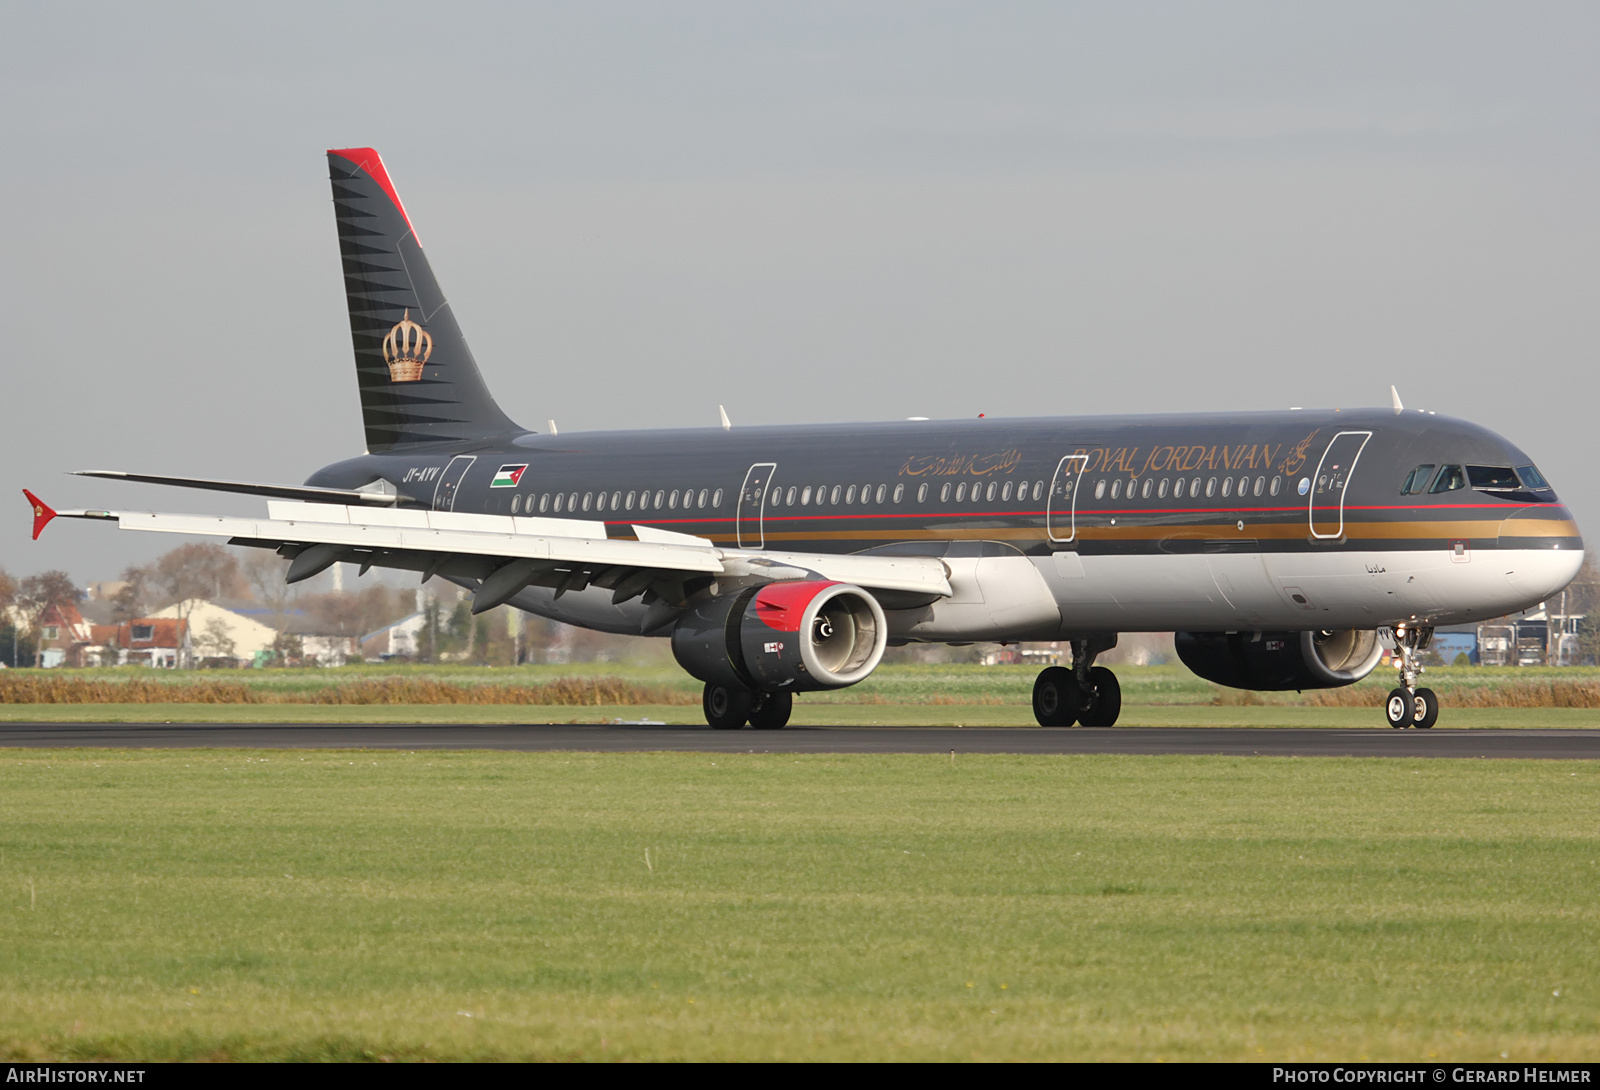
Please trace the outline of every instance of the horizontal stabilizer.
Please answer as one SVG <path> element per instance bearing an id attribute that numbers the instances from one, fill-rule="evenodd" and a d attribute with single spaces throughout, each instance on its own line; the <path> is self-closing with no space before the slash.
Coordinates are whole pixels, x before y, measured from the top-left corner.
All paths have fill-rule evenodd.
<path id="1" fill-rule="evenodd" d="M 74 475 L 252 495 L 309 502 L 341 504 L 345 505 L 362 504 L 389 506 L 398 502 L 399 497 L 392 493 L 368 492 L 306 486 L 280 485 L 110 471 L 75 471 Z"/>

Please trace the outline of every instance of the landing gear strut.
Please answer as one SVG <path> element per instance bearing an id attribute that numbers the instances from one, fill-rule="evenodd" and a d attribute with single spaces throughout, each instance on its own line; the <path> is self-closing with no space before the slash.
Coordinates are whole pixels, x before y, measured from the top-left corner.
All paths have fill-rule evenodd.
<path id="1" fill-rule="evenodd" d="M 713 729 L 728 730 L 742 729 L 747 723 L 757 729 L 780 729 L 786 726 L 792 712 L 793 694 L 788 692 L 757 692 L 709 683 L 704 686 L 702 704 L 706 720 Z"/>
<path id="2" fill-rule="evenodd" d="M 1112 635 L 1071 641 L 1074 662 L 1070 669 L 1058 666 L 1046 668 L 1037 676 L 1033 693 L 1033 709 L 1037 722 L 1043 727 L 1071 727 L 1076 721 L 1087 727 L 1108 727 L 1114 725 L 1120 713 L 1121 698 L 1119 681 L 1111 670 L 1093 665 L 1094 657 L 1116 646 L 1117 637 Z"/>
<path id="3" fill-rule="evenodd" d="M 1436 723 L 1439 713 L 1439 704 L 1436 694 L 1430 688 L 1417 686 L 1417 680 L 1425 669 L 1418 659 L 1419 653 L 1428 650 L 1433 636 L 1433 628 L 1396 625 L 1393 632 L 1396 650 L 1394 662 L 1399 673 L 1400 686 L 1390 692 L 1385 705 L 1386 718 L 1393 729 L 1429 729 Z"/>

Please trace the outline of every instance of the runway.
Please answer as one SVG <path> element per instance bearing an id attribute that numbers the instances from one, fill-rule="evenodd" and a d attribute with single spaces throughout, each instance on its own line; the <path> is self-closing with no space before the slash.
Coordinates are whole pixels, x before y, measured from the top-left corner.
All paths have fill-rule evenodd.
<path id="1" fill-rule="evenodd" d="M 895 727 L 877 728 L 791 726 L 783 731 L 715 731 L 708 728 L 652 725 L 226 724 L 144 724 L 0 723 L 0 748 L 246 748 L 481 749 L 527 751 L 915 754 L 957 753 L 1401 757 L 1600 759 L 1600 731 L 1560 729 L 1395 731 L 1383 729 L 1209 728 L 985 729 Z"/>

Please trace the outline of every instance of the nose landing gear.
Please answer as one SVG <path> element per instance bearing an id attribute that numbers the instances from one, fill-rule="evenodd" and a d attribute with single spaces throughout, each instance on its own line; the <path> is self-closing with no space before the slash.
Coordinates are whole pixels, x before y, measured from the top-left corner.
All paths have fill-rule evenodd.
<path id="1" fill-rule="evenodd" d="M 1042 727 L 1070 727 L 1076 722 L 1088 727 L 1108 727 L 1114 725 L 1120 713 L 1120 684 L 1111 669 L 1093 666 L 1094 657 L 1116 646 L 1117 636 L 1072 640 L 1073 662 L 1071 669 L 1058 666 L 1045 668 L 1037 677 L 1033 693 L 1033 708 L 1036 720 Z"/>
<path id="2" fill-rule="evenodd" d="M 1395 729 L 1429 729 L 1435 725 L 1439 714 L 1439 704 L 1436 694 L 1430 688 L 1417 686 L 1416 682 L 1425 669 L 1417 659 L 1418 654 L 1430 646 L 1433 635 L 1433 628 L 1397 625 L 1393 630 L 1396 652 L 1394 661 L 1399 673 L 1400 686 L 1391 691 L 1386 701 L 1385 712 L 1390 726 Z"/>

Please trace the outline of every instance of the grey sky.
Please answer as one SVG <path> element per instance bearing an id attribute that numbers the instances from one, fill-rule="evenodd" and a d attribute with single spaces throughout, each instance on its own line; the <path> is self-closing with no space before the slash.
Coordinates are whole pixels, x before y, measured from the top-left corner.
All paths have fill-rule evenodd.
<path id="1" fill-rule="evenodd" d="M 0 564 L 17 574 L 61 565 L 83 580 L 108 577 L 177 543 L 75 523 L 28 542 L 24 485 L 56 504 L 253 512 L 255 501 L 65 478 L 61 470 L 99 467 L 293 481 L 361 446 L 323 148 L 371 144 L 382 152 L 498 400 L 523 424 L 574 429 L 712 424 L 721 401 L 737 423 L 1380 404 L 1393 381 L 1408 403 L 1484 422 L 1529 450 L 1593 534 L 1600 489 L 1588 467 L 1600 280 L 1599 8 L 1592 4 L 856 4 L 0 5 L 7 44 L 0 174 L 9 213 L 0 271 L 8 399 Z"/>

